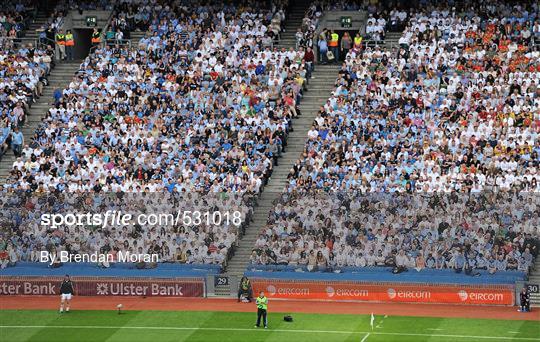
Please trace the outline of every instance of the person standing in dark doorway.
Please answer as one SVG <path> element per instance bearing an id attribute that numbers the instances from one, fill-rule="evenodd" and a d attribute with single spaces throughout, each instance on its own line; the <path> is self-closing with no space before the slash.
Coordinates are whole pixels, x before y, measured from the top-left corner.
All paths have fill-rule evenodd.
<path id="1" fill-rule="evenodd" d="M 92 46 L 96 46 L 100 44 L 101 42 L 101 34 L 97 28 L 94 28 L 92 35 L 91 41 L 92 45 Z"/>
<path id="2" fill-rule="evenodd" d="M 353 42 L 348 32 L 345 32 L 341 40 L 340 46 L 341 50 L 341 55 L 340 53 L 341 60 L 345 60 L 347 55 L 349 51 L 352 47 Z"/>
<path id="3" fill-rule="evenodd" d="M 65 37 L 65 44 L 66 56 L 68 61 L 73 61 L 74 57 L 74 45 L 75 45 L 73 33 L 72 34 L 71 30 L 67 30 Z"/>
<path id="4" fill-rule="evenodd" d="M 263 291 L 262 290 L 256 300 L 257 310 L 257 322 L 255 326 L 256 328 L 260 327 L 261 319 L 262 318 L 263 319 L 264 327 L 266 330 L 268 328 L 267 321 L 267 312 L 268 300 L 265 296 Z"/>

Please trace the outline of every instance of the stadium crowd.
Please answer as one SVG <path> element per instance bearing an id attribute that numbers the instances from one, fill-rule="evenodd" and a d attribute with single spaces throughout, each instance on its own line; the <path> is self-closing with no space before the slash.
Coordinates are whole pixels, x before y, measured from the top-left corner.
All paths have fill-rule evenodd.
<path id="1" fill-rule="evenodd" d="M 496 186 L 506 189 L 516 186 L 528 191 L 538 191 L 537 172 L 540 148 L 538 136 L 540 105 L 537 95 L 540 78 L 540 70 L 536 62 L 539 53 L 529 40 L 524 40 L 519 19 L 503 26 L 510 31 L 515 25 L 521 28 L 508 35 L 492 21 L 482 21 L 478 16 L 468 20 L 457 16 L 447 16 L 447 26 L 439 25 L 440 31 L 425 31 L 424 14 L 417 14 L 403 35 L 408 38 L 401 48 L 383 52 L 379 48 L 369 49 L 359 55 L 354 48 L 350 51 L 336 81 L 336 89 L 321 110 L 310 131 L 303 160 L 295 166 L 290 176 L 289 189 L 342 189 L 359 188 L 365 191 L 434 191 L 475 190 Z M 431 15 L 439 22 L 439 11 Z M 461 32 L 458 37 L 451 30 Z"/>
<path id="2" fill-rule="evenodd" d="M 365 31 L 366 35 L 366 39 L 375 41 L 376 42 L 380 42 L 384 41 L 387 25 L 387 21 L 383 15 L 377 15 L 369 14 L 369 18 L 367 20 Z"/>
<path id="3" fill-rule="evenodd" d="M 35 48 L 30 44 L 16 47 L 12 44 L 5 44 L 0 51 L 0 157 L 10 149 L 18 156 L 21 156 L 24 138 L 19 129 L 25 121 L 29 108 L 42 94 L 43 86 L 47 84 L 47 76 L 54 64 L 53 57 L 54 52 L 50 49 L 43 49 Z"/>
<path id="4" fill-rule="evenodd" d="M 300 265 L 311 271 L 337 271 L 344 266 L 393 266 L 398 273 L 408 269 L 449 268 L 475 276 L 477 269 L 487 269 L 491 273 L 508 269 L 527 270 L 538 253 L 538 176 L 540 145 L 538 137 L 540 120 L 538 49 L 531 42 L 539 34 L 538 7 L 515 8 L 500 2 L 459 10 L 427 7 L 410 13 L 399 47 L 390 51 L 351 45 L 337 79 L 334 93 L 322 107 L 310 131 L 303 155 L 290 172 L 287 187 L 257 240 L 251 263 Z M 33 209 L 54 211 L 73 210 L 70 198 L 40 202 L 41 194 L 163 193 L 166 201 L 197 209 L 238 207 L 247 223 L 255 200 L 286 147 L 293 118 L 301 114 L 298 107 L 313 61 L 308 39 L 300 40 L 296 50 L 272 48 L 285 18 L 285 1 L 265 10 L 254 1 L 222 6 L 202 2 L 166 6 L 158 2 L 151 6 L 144 2 L 121 2 L 113 23 L 121 30 L 148 30 L 137 46 L 102 46 L 87 57 L 68 87 L 59 94 L 34 136 L 21 140 L 17 127 L 24 112 L 25 98 L 39 95 L 39 79 L 48 73 L 47 52 L 25 48 L 0 55 L 0 72 L 8 77 L 0 98 L 8 107 L 2 109 L 2 132 L 12 139 L 17 133 L 17 157 L 3 191 L 0 240 L 2 268 L 23 260 L 35 261 L 36 250 L 118 251 L 157 252 L 164 261 L 223 264 L 232 251 L 241 229 L 230 225 L 174 226 L 163 229 L 147 226 L 95 230 L 88 227 L 36 227 Z M 303 23 L 302 33 L 314 34 L 323 5 L 312 5 Z M 81 207 L 94 210 L 119 205 L 118 196 L 103 202 L 98 195 Z M 149 199 L 135 200 L 136 204 L 124 203 L 129 209 L 167 210 Z M 372 27 L 387 27 L 375 9 Z M 18 95 L 17 90 L 23 85 L 31 91 Z"/>
<path id="5" fill-rule="evenodd" d="M 257 264 L 277 264 L 308 265 L 310 270 L 333 270 L 340 266 L 392 265 L 400 271 L 410 268 L 453 268 L 457 270 L 487 268 L 491 272 L 507 269 L 527 270 L 537 253 L 539 232 L 538 217 L 539 169 L 540 83 L 539 53 L 532 40 L 537 31 L 539 16 L 538 4 L 515 6 L 499 2 L 468 7 L 459 12 L 454 8 L 429 6 L 413 13 L 400 41 L 401 48 L 385 52 L 378 48 L 351 49 L 336 81 L 336 89 L 321 109 L 310 131 L 303 155 L 290 172 L 286 193 L 271 212 L 268 224 L 261 232 L 250 262 Z M 396 216 L 394 208 L 380 201 L 377 212 L 355 211 L 360 205 L 353 194 L 362 193 L 372 197 L 385 192 L 397 198 L 403 194 L 439 194 L 448 200 L 453 193 L 477 195 L 498 191 L 506 192 L 516 207 L 489 208 L 484 212 L 467 212 L 466 201 L 452 203 L 451 211 L 441 212 L 427 210 L 425 205 L 411 206 L 406 202 L 400 203 L 411 215 Z M 520 204 L 529 203 L 513 199 L 512 194 L 531 194 L 532 207 L 525 214 Z M 336 194 L 338 200 L 328 201 L 318 198 L 319 193 Z M 343 209 L 343 196 L 353 201 Z"/>
<path id="6" fill-rule="evenodd" d="M 39 262 L 41 250 L 56 255 L 64 251 L 74 254 L 111 254 L 114 261 L 118 261 L 118 253 L 139 255 L 148 254 L 158 255 L 159 262 L 224 264 L 232 252 L 238 235 L 251 218 L 250 197 L 239 193 L 223 196 L 216 194 L 202 196 L 196 193 L 182 193 L 176 191 L 163 193 L 129 194 L 111 193 L 99 195 L 93 192 L 75 193 L 35 193 L 11 192 L 1 198 L 0 227 L 14 229 L 16 234 L 0 236 L 0 267 L 12 266 L 20 261 Z M 107 225 L 97 225 L 84 221 L 80 225 L 74 224 L 55 227 L 40 220 L 41 215 L 53 213 L 63 215 L 84 215 L 88 213 L 97 213 L 114 212 L 119 210 L 124 214 L 131 214 L 134 218 L 128 226 L 113 220 L 108 221 Z M 178 212 L 201 213 L 201 216 L 181 216 L 180 220 L 164 219 L 167 214 L 176 219 Z M 207 212 L 211 213 L 220 212 L 220 217 L 209 220 L 203 214 Z M 140 268 L 151 268 L 157 265 L 140 261 Z M 110 262 L 102 262 L 100 267 L 111 267 Z M 224 217 L 227 211 L 231 217 Z"/>
<path id="7" fill-rule="evenodd" d="M 12 38 L 17 38 L 21 36 L 24 30 L 28 27 L 35 9 L 34 5 L 32 0 L 7 0 L 2 2 L 2 7 L 0 10 L 0 46 L 3 42 L 5 37 Z"/>
<path id="8" fill-rule="evenodd" d="M 270 215 L 269 224 L 258 237 L 250 262 L 256 265 L 283 265 L 296 266 L 299 270 L 337 272 L 346 267 L 361 267 L 380 266 L 395 267 L 397 271 L 447 268 L 473 275 L 480 269 L 487 270 L 491 273 L 507 270 L 527 271 L 539 252 L 538 229 L 540 222 L 538 211 L 540 203 L 539 197 L 532 193 L 499 193 L 495 192 L 476 194 L 414 194 L 400 193 L 315 192 L 311 193 L 292 193 L 283 195 Z"/>
<path id="9" fill-rule="evenodd" d="M 166 7 L 156 14 L 150 29 L 155 34 L 141 40 L 140 48 L 131 50 L 107 47 L 98 50 L 84 61 L 77 75 L 48 114 L 33 140 L 23 151 L 24 157 L 16 162 L 9 186 L 14 189 L 50 190 L 157 191 L 171 188 L 216 191 L 228 190 L 257 192 L 271 172 L 273 159 L 283 148 L 292 117 L 298 114 L 295 103 L 300 99 L 303 77 L 302 62 L 294 51 L 275 51 L 261 48 L 261 38 L 267 30 L 258 14 L 242 11 L 242 20 L 233 13 L 216 12 L 211 7 L 200 13 L 201 20 L 166 21 L 176 14 Z M 184 39 L 178 39 L 185 30 L 191 33 Z M 196 36 L 197 32 L 204 32 L 205 36 Z"/>
<path id="10" fill-rule="evenodd" d="M 26 141 L 3 190 L 17 194 L 28 191 L 37 194 L 49 193 L 168 192 L 206 194 L 231 193 L 246 194 L 247 199 L 242 197 L 242 212 L 245 218 L 253 205 L 253 197 L 259 193 L 270 175 L 279 155 L 285 148 L 293 117 L 300 115 L 297 105 L 301 98 L 306 72 L 301 51 L 272 49 L 264 42 L 273 39 L 280 29 L 284 3 L 269 10 L 257 9 L 255 1 L 240 7 L 231 6 L 223 7 L 193 2 L 189 7 L 153 6 L 148 31 L 153 33 L 142 39 L 137 48 L 106 46 L 98 49 L 85 60 L 70 84 L 55 101 L 34 136 Z M 3 232 L 3 241 L 10 241 L 17 257 L 22 261 L 24 250 L 35 250 L 37 245 L 60 248 L 66 244 L 66 232 L 52 229 L 37 232 L 25 226 L 25 219 L 16 221 L 9 233 Z M 212 231 L 203 231 L 191 242 L 191 236 L 181 238 L 191 246 L 170 246 L 168 252 L 191 256 L 193 262 L 200 262 L 199 254 L 209 261 L 205 254 L 211 243 L 222 247 L 225 255 L 238 236 L 238 229 L 227 226 L 214 235 Z M 156 237 L 148 232 L 149 227 L 142 227 L 144 252 Z M 124 240 L 118 237 L 124 233 L 119 230 L 115 233 L 103 232 L 115 246 Z M 103 248 L 104 239 L 96 239 L 89 246 Z M 222 263 L 225 258 L 215 257 L 216 262 Z M 129 243 L 130 248 L 142 247 Z"/>

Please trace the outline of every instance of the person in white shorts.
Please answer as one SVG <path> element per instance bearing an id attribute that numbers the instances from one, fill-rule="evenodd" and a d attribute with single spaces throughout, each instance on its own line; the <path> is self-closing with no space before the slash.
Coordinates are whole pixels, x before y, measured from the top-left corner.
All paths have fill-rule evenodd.
<path id="1" fill-rule="evenodd" d="M 65 303 L 66 312 L 69 312 L 70 308 L 70 301 L 72 297 L 74 294 L 74 289 L 73 284 L 68 274 L 67 276 L 67 273 L 60 287 L 61 300 L 60 309 L 60 313 L 64 313 L 64 305 Z"/>

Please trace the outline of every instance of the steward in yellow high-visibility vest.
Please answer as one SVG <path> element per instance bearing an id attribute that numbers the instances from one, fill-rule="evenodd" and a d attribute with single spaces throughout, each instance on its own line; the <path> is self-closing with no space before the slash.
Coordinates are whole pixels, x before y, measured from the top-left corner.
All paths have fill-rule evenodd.
<path id="1" fill-rule="evenodd" d="M 257 310 L 257 322 L 255 326 L 255 327 L 259 327 L 261 322 L 261 318 L 263 318 L 264 327 L 266 330 L 267 326 L 267 314 L 268 298 L 266 297 L 265 296 L 263 291 L 262 290 L 256 300 Z"/>
<path id="2" fill-rule="evenodd" d="M 62 46 L 65 45 L 65 36 L 61 31 L 56 34 L 55 39 L 57 44 Z"/>
<path id="3" fill-rule="evenodd" d="M 59 55 L 60 59 L 63 60 L 66 58 L 66 46 L 65 34 L 64 34 L 62 29 L 59 29 L 55 36 L 55 40 L 58 47 Z"/>
<path id="4" fill-rule="evenodd" d="M 362 48 L 362 43 L 363 39 L 358 32 L 354 38 L 354 49 L 358 50 Z"/>
<path id="5" fill-rule="evenodd" d="M 65 44 L 66 56 L 68 60 L 72 61 L 74 58 L 74 37 L 71 31 L 72 30 L 67 30 L 65 37 Z"/>
<path id="6" fill-rule="evenodd" d="M 338 45 L 339 39 L 339 35 L 333 31 L 332 30 L 331 37 L 329 44 L 328 43 L 329 47 L 337 47 Z"/>
<path id="7" fill-rule="evenodd" d="M 68 46 L 74 46 L 74 37 L 72 33 L 68 30 L 65 36 L 65 45 Z"/>

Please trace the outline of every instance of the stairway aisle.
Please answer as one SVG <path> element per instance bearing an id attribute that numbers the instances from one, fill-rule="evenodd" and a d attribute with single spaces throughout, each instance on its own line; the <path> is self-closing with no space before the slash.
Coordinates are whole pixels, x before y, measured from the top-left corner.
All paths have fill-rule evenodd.
<path id="1" fill-rule="evenodd" d="M 272 176 L 263 191 L 254 212 L 254 217 L 241 240 L 233 258 L 228 262 L 227 275 L 240 278 L 244 273 L 249 262 L 249 258 L 259 233 L 267 223 L 268 213 L 273 207 L 273 202 L 279 197 L 287 183 L 287 177 L 295 162 L 300 158 L 304 148 L 308 133 L 321 105 L 325 103 L 333 90 L 339 66 L 335 65 L 317 65 L 316 69 L 300 104 L 301 116 L 293 120 L 294 131 L 289 134 L 286 149 L 279 161 L 279 165 L 274 167 Z M 287 49 L 291 47 L 295 48 L 295 34 L 310 3 L 301 1 L 294 4 L 288 13 L 285 25 L 278 44 L 276 46 L 279 50 L 282 46 Z M 215 294 L 221 296 L 227 296 L 226 291 Z"/>
<path id="2" fill-rule="evenodd" d="M 309 91 L 304 93 L 304 97 L 299 107 L 301 111 L 302 115 L 293 122 L 294 131 L 289 134 L 288 138 L 286 151 L 279 160 L 279 165 L 274 168 L 272 176 L 263 191 L 254 212 L 253 222 L 251 222 L 239 244 L 235 254 L 228 264 L 227 271 L 227 275 L 240 278 L 243 274 L 249 262 L 249 258 L 259 233 L 267 223 L 268 213 L 273 207 L 273 201 L 279 197 L 287 183 L 287 177 L 294 164 L 300 157 L 304 148 L 308 133 L 321 105 L 325 103 L 333 90 L 339 67 L 334 65 L 325 66 L 317 65 L 314 74 L 315 78 L 310 81 L 309 87 Z"/>
<path id="3" fill-rule="evenodd" d="M 42 119 L 50 108 L 53 101 L 53 94 L 56 89 L 64 89 L 71 81 L 74 74 L 79 68 L 81 61 L 75 61 L 73 62 L 61 62 L 52 70 L 48 78 L 49 80 L 49 86 L 44 87 L 42 96 L 34 103 L 33 103 L 27 116 L 26 121 L 22 129 L 25 141 L 25 144 L 28 144 L 35 131 Z M 0 183 L 4 183 L 8 175 L 12 168 L 15 158 L 12 151 L 8 150 L 0 162 Z"/>
<path id="4" fill-rule="evenodd" d="M 403 33 L 401 32 L 387 32 L 384 45 L 383 44 L 384 49 L 390 51 L 395 47 L 395 48 L 399 47 L 399 40 L 401 37 Z"/>
<path id="5" fill-rule="evenodd" d="M 305 1 L 296 1 L 290 8 L 285 20 L 284 31 L 281 33 L 278 45 L 278 47 L 285 47 L 287 50 L 291 47 L 295 47 L 296 40 L 295 35 L 299 27 L 301 27 L 302 21 L 307 10 L 309 8 L 310 2 L 303 0 Z"/>
<path id="6" fill-rule="evenodd" d="M 48 21 L 48 16 L 46 12 L 42 10 L 39 10 L 36 15 L 36 17 L 25 33 L 24 38 L 29 38 L 34 39 L 37 41 L 39 39 L 39 35 L 36 31 L 36 30 L 41 29 L 44 24 Z"/>
<path id="7" fill-rule="evenodd" d="M 142 31 L 131 31 L 130 34 L 131 47 L 138 47 L 139 41 L 145 36 L 146 32 Z"/>
<path id="8" fill-rule="evenodd" d="M 530 273 L 529 278 L 529 280 L 525 283 L 530 284 L 540 285 L 540 260 L 537 260 L 533 265 L 533 269 Z M 531 306 L 538 307 L 540 307 L 540 293 L 531 293 Z"/>

